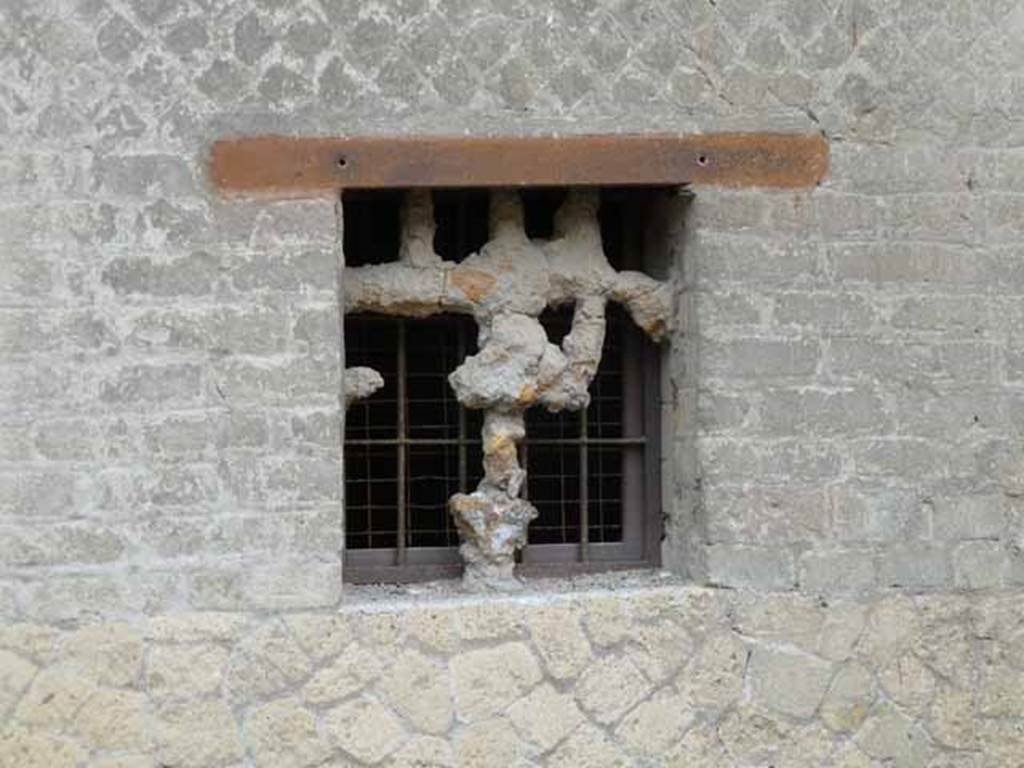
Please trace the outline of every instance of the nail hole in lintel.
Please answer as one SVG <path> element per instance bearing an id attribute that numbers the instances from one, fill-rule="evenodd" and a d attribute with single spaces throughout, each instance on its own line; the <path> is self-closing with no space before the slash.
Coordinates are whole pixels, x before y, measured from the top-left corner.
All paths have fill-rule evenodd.
<path id="1" fill-rule="evenodd" d="M 703 154 L 698 156 L 697 160 L 697 164 L 702 167 L 707 167 L 709 163 L 709 157 Z"/>
<path id="2" fill-rule="evenodd" d="M 347 157 L 343 156 L 339 156 L 336 162 L 339 168 L 346 168 L 348 164 Z"/>

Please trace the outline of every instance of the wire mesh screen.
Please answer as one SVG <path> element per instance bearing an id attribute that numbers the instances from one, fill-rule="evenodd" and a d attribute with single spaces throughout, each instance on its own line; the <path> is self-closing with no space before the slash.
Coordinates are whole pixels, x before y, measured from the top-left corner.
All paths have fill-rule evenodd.
<path id="1" fill-rule="evenodd" d="M 481 438 L 482 415 L 459 406 L 447 381 L 448 374 L 475 348 L 476 328 L 471 318 L 444 315 L 413 320 L 368 314 L 348 315 L 345 324 L 347 365 L 368 365 L 383 375 L 386 385 L 369 399 L 351 406 L 346 417 L 345 477 L 346 481 L 346 538 L 349 549 L 388 548 L 396 546 L 401 534 L 406 547 L 457 546 L 457 535 L 447 511 L 447 500 L 453 493 L 471 491 L 482 476 Z"/>
<path id="2" fill-rule="evenodd" d="M 407 547 L 457 546 L 457 537 L 446 506 L 453 493 L 471 491 L 482 477 L 481 412 L 460 407 L 446 378 L 475 347 L 475 325 L 470 318 L 446 315 L 423 319 L 406 319 L 367 314 L 348 315 L 345 325 L 347 364 L 373 366 L 385 379 L 385 387 L 366 400 L 351 406 L 346 418 L 346 542 L 350 549 L 395 547 L 402 527 Z M 526 412 L 527 437 L 521 449 L 528 480 L 525 494 L 540 513 L 529 529 L 530 544 L 581 542 L 581 505 L 586 499 L 587 541 L 610 542 L 622 540 L 624 459 L 628 453 L 643 450 L 642 434 L 624 437 L 623 334 L 630 330 L 621 312 L 610 307 L 603 359 L 591 388 L 591 403 L 586 412 L 549 413 L 539 406 Z M 571 323 L 571 308 L 547 313 L 541 319 L 555 338 Z"/>

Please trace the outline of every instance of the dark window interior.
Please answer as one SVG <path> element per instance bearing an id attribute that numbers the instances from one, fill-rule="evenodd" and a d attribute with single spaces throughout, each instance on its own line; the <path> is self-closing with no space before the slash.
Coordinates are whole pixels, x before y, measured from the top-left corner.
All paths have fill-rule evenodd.
<path id="1" fill-rule="evenodd" d="M 346 579 L 354 581 L 397 581 L 457 574 L 458 536 L 446 506 L 452 493 L 473 491 L 482 476 L 481 412 L 460 407 L 446 378 L 466 356 L 476 352 L 476 326 L 472 317 L 451 315 L 407 319 L 375 314 L 350 314 L 344 319 L 346 366 L 372 366 L 384 376 L 385 388 L 347 410 L 345 439 Z M 522 559 L 526 571 L 571 570 L 656 563 L 651 526 L 660 526 L 660 500 L 657 493 L 657 353 L 620 306 L 610 303 L 602 364 L 591 386 L 591 404 L 585 412 L 552 414 L 539 406 L 528 410 L 521 462 L 528 470 L 524 494 L 538 509 Z M 348 267 L 397 259 L 401 193 L 390 192 L 345 196 L 345 253 Z M 447 260 L 460 261 L 488 240 L 487 191 L 434 191 L 435 249 Z M 600 219 L 606 253 L 618 269 L 631 260 L 629 207 L 637 207 L 634 197 L 612 193 L 603 196 Z M 564 189 L 524 191 L 525 228 L 531 237 L 551 237 L 554 212 L 565 196 Z M 572 305 L 547 309 L 540 319 L 553 343 L 559 343 L 571 326 Z"/>

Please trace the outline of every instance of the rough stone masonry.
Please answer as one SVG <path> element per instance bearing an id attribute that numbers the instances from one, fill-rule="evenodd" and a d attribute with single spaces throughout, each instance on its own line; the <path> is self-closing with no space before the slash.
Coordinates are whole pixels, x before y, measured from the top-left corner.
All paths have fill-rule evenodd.
<path id="1" fill-rule="evenodd" d="M 1024 252 L 1024 16 L 1017 0 L 678 0 L 402 2 L 126 0 L 0 1 L 0 656 L 0 766 L 633 766 L 1019 768 L 1024 754 L 1022 536 L 1024 485 Z M 342 589 L 338 551 L 342 543 L 339 248 L 334 202 L 221 201 L 205 180 L 209 144 L 234 135 L 552 134 L 724 130 L 822 132 L 830 145 L 831 174 L 816 190 L 696 189 L 669 238 L 676 295 L 664 409 L 667 574 L 532 584 L 518 595 Z"/>

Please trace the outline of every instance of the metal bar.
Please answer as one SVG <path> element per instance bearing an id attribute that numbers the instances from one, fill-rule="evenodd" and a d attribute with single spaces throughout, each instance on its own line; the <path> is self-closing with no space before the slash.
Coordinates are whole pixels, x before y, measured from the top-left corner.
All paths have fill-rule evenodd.
<path id="1" fill-rule="evenodd" d="M 458 454 L 459 488 L 460 493 L 468 493 L 468 459 L 466 447 L 468 443 L 466 433 L 467 428 L 465 408 L 459 403 L 458 410 L 458 437 L 457 442 Z M 460 323 L 457 338 L 457 354 L 460 362 L 465 358 L 465 333 L 464 328 Z"/>
<path id="2" fill-rule="evenodd" d="M 405 565 L 407 556 L 406 547 L 406 495 L 407 491 L 406 476 L 407 440 L 406 442 L 407 416 L 406 370 L 407 366 L 406 353 L 406 328 L 404 320 L 399 319 L 397 337 L 397 443 L 398 447 L 397 464 L 397 534 L 396 561 L 399 566 Z"/>
<path id="3" fill-rule="evenodd" d="M 588 546 L 589 540 L 589 492 L 588 459 L 589 455 L 588 446 L 588 428 L 587 407 L 580 410 L 580 424 L 581 430 L 580 449 L 580 562 L 585 563 L 589 560 Z"/>
<path id="4" fill-rule="evenodd" d="M 674 186 L 693 183 L 738 187 L 760 186 L 786 188 L 810 187 L 820 183 L 828 171 L 829 147 L 822 134 L 720 133 L 688 135 L 596 135 L 513 137 L 292 137 L 276 135 L 221 140 L 212 144 L 210 176 L 215 187 L 225 194 L 288 198 L 334 195 L 339 188 L 480 187 L 520 186 L 615 185 Z"/>
<path id="5" fill-rule="evenodd" d="M 346 440 L 350 445 L 395 445 L 400 444 L 413 446 L 418 445 L 457 445 L 461 442 L 468 446 L 481 444 L 482 439 L 468 437 L 463 440 L 456 438 L 407 438 L 403 439 L 383 438 L 353 438 Z M 615 446 L 644 445 L 649 441 L 645 435 L 636 437 L 604 438 L 594 437 L 588 439 L 589 444 L 597 446 Z M 532 445 L 575 445 L 579 443 L 579 438 L 531 438 L 528 442 Z M 521 460 L 525 463 L 525 455 Z"/>

